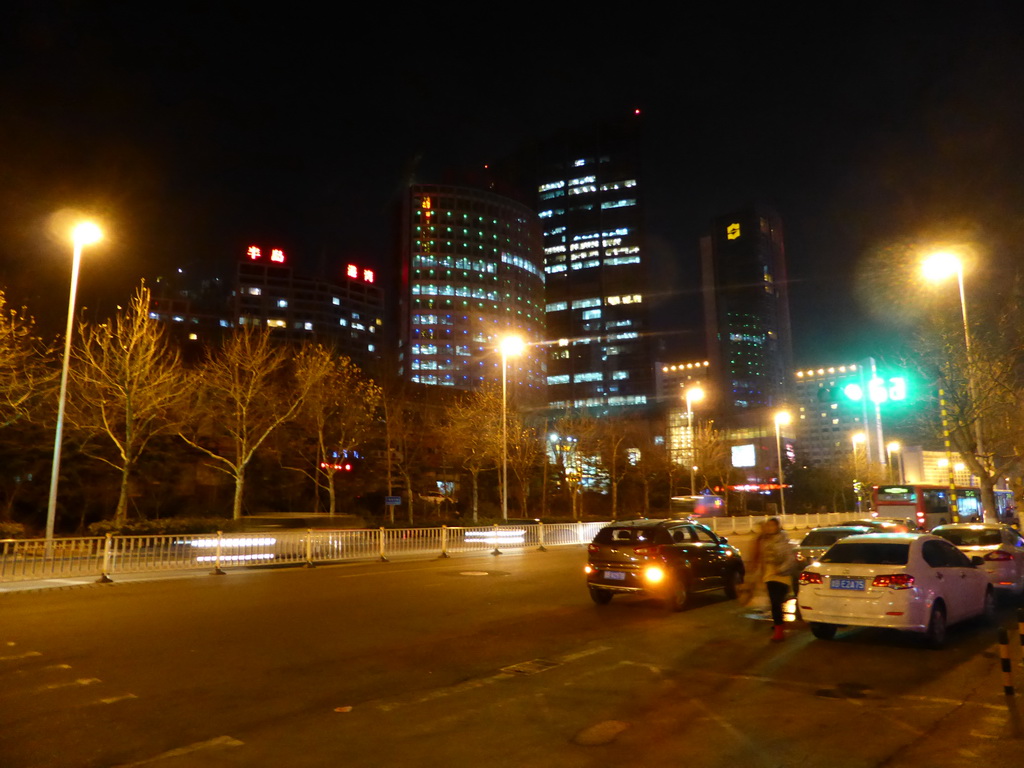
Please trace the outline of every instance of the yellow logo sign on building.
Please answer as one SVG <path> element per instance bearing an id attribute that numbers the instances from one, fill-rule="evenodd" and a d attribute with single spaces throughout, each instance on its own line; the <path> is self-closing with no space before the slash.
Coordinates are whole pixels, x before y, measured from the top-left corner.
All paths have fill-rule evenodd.
<path id="1" fill-rule="evenodd" d="M 738 239 L 740 236 L 740 223 L 734 223 L 727 226 L 727 239 L 732 240 Z"/>

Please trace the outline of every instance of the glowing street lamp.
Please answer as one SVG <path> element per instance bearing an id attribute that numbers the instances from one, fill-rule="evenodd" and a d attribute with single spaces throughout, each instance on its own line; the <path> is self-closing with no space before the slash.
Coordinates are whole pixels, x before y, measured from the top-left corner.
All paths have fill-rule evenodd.
<path id="1" fill-rule="evenodd" d="M 65 408 L 74 312 L 81 257 L 83 247 L 98 242 L 102 237 L 102 232 L 96 224 L 91 222 L 82 222 L 72 230 L 73 259 L 61 377 L 50 486 L 47 513 L 46 531 L 47 549 L 51 545 L 54 535 L 58 482 L 61 456 L 62 436 Z"/>
<path id="2" fill-rule="evenodd" d="M 695 476 L 697 467 L 692 463 L 696 458 L 695 441 L 693 425 L 693 416 L 692 403 L 702 401 L 705 394 L 703 389 L 698 384 L 687 389 L 685 393 L 685 397 L 688 421 L 689 440 L 691 456 L 691 495 L 696 495 L 695 482 Z"/>
<path id="3" fill-rule="evenodd" d="M 776 441 L 778 465 L 779 496 L 780 502 L 780 514 L 785 515 L 784 496 L 784 482 L 783 461 L 781 447 L 781 426 L 790 424 L 792 420 L 791 414 L 786 411 L 780 411 L 775 414 L 774 418 Z"/>
<path id="4" fill-rule="evenodd" d="M 517 357 L 525 350 L 525 343 L 520 336 L 511 335 L 503 337 L 499 343 L 499 349 L 501 353 L 502 377 L 502 514 L 503 520 L 507 521 L 508 517 L 507 503 L 508 493 L 507 462 L 507 362 L 509 357 Z"/>
<path id="5" fill-rule="evenodd" d="M 967 374 L 966 378 L 969 399 L 973 407 L 977 405 L 967 307 L 965 293 L 962 260 L 954 254 L 946 251 L 939 251 L 927 257 L 922 264 L 922 270 L 926 277 L 933 281 L 941 281 L 955 275 L 957 279 L 961 309 L 965 344 L 965 354 L 967 365 Z M 984 452 L 983 430 L 981 419 L 975 416 L 974 426 L 977 455 L 981 456 Z M 950 473 L 950 486 L 953 487 L 954 482 L 952 473 Z M 956 506 L 954 497 L 952 505 Z"/>

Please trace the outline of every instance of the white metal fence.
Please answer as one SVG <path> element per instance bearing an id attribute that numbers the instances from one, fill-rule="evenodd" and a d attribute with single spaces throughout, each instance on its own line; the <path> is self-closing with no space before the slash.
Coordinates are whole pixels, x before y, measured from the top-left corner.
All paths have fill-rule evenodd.
<path id="1" fill-rule="evenodd" d="M 353 529 L 190 535 L 117 536 L 19 540 L 0 540 L 0 582 L 96 576 L 107 580 L 111 575 L 176 570 L 207 569 L 216 572 L 228 567 L 271 565 L 311 565 L 332 562 L 386 560 L 393 558 L 498 553 L 508 550 L 539 549 L 560 546 L 585 546 L 607 522 L 582 522 L 558 524 L 522 524 L 498 526 L 389 529 Z M 783 528 L 794 530 L 844 522 L 858 517 L 856 512 L 784 516 Z M 721 535 L 752 533 L 765 517 L 706 518 L 701 521 Z"/>

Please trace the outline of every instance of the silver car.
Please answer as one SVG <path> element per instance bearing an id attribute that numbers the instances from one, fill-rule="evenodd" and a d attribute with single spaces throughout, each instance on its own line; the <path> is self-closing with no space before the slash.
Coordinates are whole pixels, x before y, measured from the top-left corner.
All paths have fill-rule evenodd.
<path id="1" fill-rule="evenodd" d="M 969 557 L 978 556 L 985 562 L 980 568 L 985 572 L 992 586 L 1004 594 L 1018 596 L 1024 593 L 1024 540 L 1018 531 L 1006 525 L 991 523 L 961 523 L 938 526 L 931 533 L 947 540 Z"/>
<path id="2" fill-rule="evenodd" d="M 850 535 L 870 533 L 875 531 L 876 529 L 866 525 L 836 525 L 815 528 L 807 532 L 803 539 L 796 544 L 797 559 L 802 569 L 818 558 L 835 542 Z"/>

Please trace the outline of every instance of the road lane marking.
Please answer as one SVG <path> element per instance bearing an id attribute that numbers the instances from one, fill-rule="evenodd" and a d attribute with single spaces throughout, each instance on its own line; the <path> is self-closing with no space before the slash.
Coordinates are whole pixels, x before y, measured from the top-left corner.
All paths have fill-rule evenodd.
<path id="1" fill-rule="evenodd" d="M 41 652 L 31 651 L 20 654 L 9 656 L 0 656 L 0 661 L 14 661 L 28 658 L 42 656 Z"/>
<path id="2" fill-rule="evenodd" d="M 76 686 L 87 686 L 102 682 L 99 678 L 81 678 L 76 680 L 66 682 L 49 684 L 36 689 L 36 692 L 41 692 Z"/>
<path id="3" fill-rule="evenodd" d="M 111 704 L 116 703 L 121 701 L 139 698 L 134 694 L 131 693 L 127 694 L 101 699 L 94 703 Z"/>
<path id="4" fill-rule="evenodd" d="M 220 736 L 205 741 L 170 750 L 147 759 L 114 767 L 117 768 L 135 768 L 139 766 L 149 765 L 160 761 L 177 757 L 208 749 L 220 747 L 241 747 L 245 743 L 229 736 Z"/>

